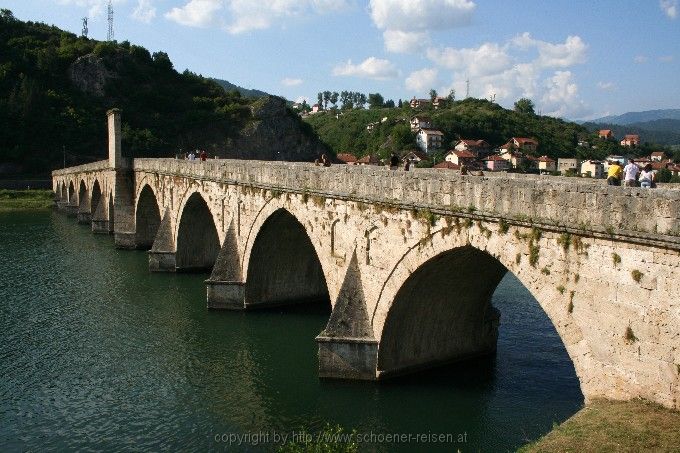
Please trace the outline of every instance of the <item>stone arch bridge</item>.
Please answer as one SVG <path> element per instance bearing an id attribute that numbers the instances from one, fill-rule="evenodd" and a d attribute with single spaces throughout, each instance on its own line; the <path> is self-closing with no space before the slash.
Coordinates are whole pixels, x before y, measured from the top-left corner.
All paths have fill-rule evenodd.
<path id="1" fill-rule="evenodd" d="M 342 166 L 320 167 L 309 164 L 231 160 L 188 161 L 169 159 L 125 159 L 120 156 L 119 113 L 110 112 L 109 160 L 53 172 L 53 185 L 58 207 L 98 232 L 113 233 L 117 248 L 149 249 L 149 270 L 169 272 L 203 270 L 212 272 L 206 282 L 208 308 L 246 309 L 321 299 L 330 300 L 332 311 L 326 327 L 318 337 L 320 377 L 374 380 L 495 351 L 499 314 L 491 304 L 491 296 L 505 273 L 511 271 L 530 291 L 551 320 L 571 357 L 586 401 L 599 397 L 618 399 L 643 397 L 676 409 L 680 407 L 680 190 L 608 187 L 596 181 L 567 178 L 514 175 L 475 177 L 434 170 L 396 171 L 374 167 Z"/>

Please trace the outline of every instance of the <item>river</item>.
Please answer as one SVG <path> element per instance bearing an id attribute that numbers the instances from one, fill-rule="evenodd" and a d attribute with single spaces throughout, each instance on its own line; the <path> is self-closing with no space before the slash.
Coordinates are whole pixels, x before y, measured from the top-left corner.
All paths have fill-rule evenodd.
<path id="1" fill-rule="evenodd" d="M 272 448 L 259 442 L 298 433 L 302 426 L 313 434 L 326 423 L 338 424 L 363 436 L 362 451 L 507 451 L 537 438 L 576 412 L 584 403 L 573 366 L 552 324 L 534 299 L 515 277 L 508 273 L 494 294 L 494 304 L 502 313 L 497 355 L 383 383 L 326 381 L 317 379 L 317 348 L 314 338 L 324 327 L 331 308 L 309 305 L 248 312 L 208 311 L 205 307 L 205 274 L 149 274 L 146 252 L 115 250 L 112 237 L 95 235 L 59 213 L 47 212 L 0 214 L 0 450 L 7 451 L 119 450 L 256 451 Z M 402 438 L 395 442 L 380 442 L 385 434 L 425 435 L 426 443 Z M 463 443 L 433 442 L 439 434 L 462 436 Z"/>

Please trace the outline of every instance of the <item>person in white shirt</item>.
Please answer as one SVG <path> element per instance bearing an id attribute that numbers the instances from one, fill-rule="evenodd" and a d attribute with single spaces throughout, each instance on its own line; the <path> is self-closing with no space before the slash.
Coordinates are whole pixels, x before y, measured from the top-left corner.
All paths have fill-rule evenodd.
<path id="1" fill-rule="evenodd" d="M 639 172 L 639 168 L 632 160 L 623 168 L 625 185 L 627 187 L 636 187 L 637 176 Z"/>

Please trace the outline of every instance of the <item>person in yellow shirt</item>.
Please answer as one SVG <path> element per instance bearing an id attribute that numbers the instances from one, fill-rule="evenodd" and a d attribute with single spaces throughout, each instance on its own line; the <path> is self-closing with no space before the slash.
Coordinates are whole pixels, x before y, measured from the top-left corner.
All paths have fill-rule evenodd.
<path id="1" fill-rule="evenodd" d="M 610 161 L 608 170 L 607 175 L 607 181 L 608 185 L 621 186 L 621 179 L 623 170 L 621 166 L 618 161 Z"/>

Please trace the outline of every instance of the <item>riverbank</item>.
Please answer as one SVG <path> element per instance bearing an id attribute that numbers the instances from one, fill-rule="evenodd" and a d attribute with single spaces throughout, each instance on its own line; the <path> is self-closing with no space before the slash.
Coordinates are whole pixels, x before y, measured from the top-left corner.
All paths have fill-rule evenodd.
<path id="1" fill-rule="evenodd" d="M 551 432 L 537 441 L 522 447 L 519 451 L 523 453 L 546 452 L 635 452 L 640 451 L 677 452 L 680 444 L 680 412 L 667 409 L 659 405 L 641 400 L 635 400 L 626 402 L 597 400 L 581 410 L 562 424 L 555 426 Z"/>
<path id="2" fill-rule="evenodd" d="M 47 209 L 53 206 L 53 195 L 51 190 L 10 190 L 0 189 L 0 212 L 7 212 L 23 210 L 34 210 Z"/>

